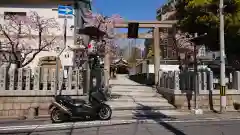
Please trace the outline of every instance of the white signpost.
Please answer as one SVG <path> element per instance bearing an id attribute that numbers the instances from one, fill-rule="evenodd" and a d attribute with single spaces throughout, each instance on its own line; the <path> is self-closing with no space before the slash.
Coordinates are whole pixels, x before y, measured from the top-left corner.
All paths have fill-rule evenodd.
<path id="1" fill-rule="evenodd" d="M 65 49 L 66 48 L 67 32 L 67 18 L 68 16 L 72 16 L 73 14 L 73 7 L 69 6 L 59 5 L 58 8 L 58 13 L 59 17 L 63 16 L 64 18 L 64 30 L 63 34 L 64 38 L 63 36 L 64 40 L 64 47 L 60 51 L 57 56 L 56 63 L 56 71 L 55 76 L 56 74 L 55 78 L 56 76 L 55 86 L 56 90 L 55 91 L 55 96 L 57 96 L 57 90 L 60 89 L 62 89 L 60 88 L 62 87 L 58 88 L 59 84 L 58 86 L 59 74 L 59 70 L 58 72 L 59 64 L 58 66 L 59 62 L 58 64 L 60 58 L 59 58 L 62 53 Z"/>

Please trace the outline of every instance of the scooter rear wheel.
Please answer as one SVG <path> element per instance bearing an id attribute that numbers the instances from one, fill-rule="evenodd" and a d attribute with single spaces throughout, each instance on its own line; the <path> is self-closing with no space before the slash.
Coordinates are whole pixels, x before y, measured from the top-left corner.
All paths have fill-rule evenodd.
<path id="1" fill-rule="evenodd" d="M 98 112 L 98 116 L 100 120 L 107 120 L 111 119 L 112 111 L 111 107 L 109 105 L 103 104 L 105 105 L 102 105 Z"/>
<path id="2" fill-rule="evenodd" d="M 51 112 L 51 119 L 52 123 L 61 123 L 67 120 L 67 118 L 66 114 L 62 113 L 60 109 L 56 108 L 54 108 Z"/>

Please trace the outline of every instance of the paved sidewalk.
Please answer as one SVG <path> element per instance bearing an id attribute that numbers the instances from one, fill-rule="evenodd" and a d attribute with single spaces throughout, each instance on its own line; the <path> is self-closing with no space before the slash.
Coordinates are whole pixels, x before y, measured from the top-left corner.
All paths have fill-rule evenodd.
<path id="1" fill-rule="evenodd" d="M 226 112 L 222 114 L 218 113 L 210 112 L 204 112 L 204 114 L 200 115 L 191 114 L 189 115 L 184 115 L 178 116 L 175 118 L 182 119 L 188 119 L 192 120 L 196 119 L 200 120 L 201 119 L 240 119 L 240 112 Z"/>

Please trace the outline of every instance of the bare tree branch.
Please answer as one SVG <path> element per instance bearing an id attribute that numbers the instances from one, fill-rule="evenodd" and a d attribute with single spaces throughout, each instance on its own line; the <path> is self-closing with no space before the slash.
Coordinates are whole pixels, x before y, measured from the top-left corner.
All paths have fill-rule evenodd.
<path id="1" fill-rule="evenodd" d="M 42 51 L 51 49 L 51 46 L 56 45 L 56 37 L 54 32 L 58 31 L 60 28 L 59 29 L 59 24 L 57 22 L 54 18 L 45 18 L 38 15 L 37 12 L 31 12 L 29 16 L 21 17 L 23 16 L 10 16 L 6 17 L 5 23 L 1 25 L 0 23 L 0 33 L 3 37 L 1 44 L 2 49 L 1 53 L 3 53 L 3 57 L 7 62 L 16 64 L 18 63 L 20 67 L 23 67 L 27 65 L 36 58 L 37 55 Z M 43 38 L 43 37 L 47 37 L 48 38 Z"/>

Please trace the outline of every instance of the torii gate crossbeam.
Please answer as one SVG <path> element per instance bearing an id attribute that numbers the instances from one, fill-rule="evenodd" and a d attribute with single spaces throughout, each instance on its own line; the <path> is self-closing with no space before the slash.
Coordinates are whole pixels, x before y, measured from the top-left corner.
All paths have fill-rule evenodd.
<path id="1" fill-rule="evenodd" d="M 117 28 L 128 28 L 128 24 L 131 23 L 139 23 L 139 28 L 157 28 L 155 27 L 160 28 L 171 28 L 173 24 L 176 24 L 177 22 L 176 20 L 162 21 L 136 21 L 130 20 L 132 21 L 127 21 L 123 23 L 117 24 L 116 23 L 114 27 Z"/>
<path id="2" fill-rule="evenodd" d="M 151 33 L 139 33 L 138 36 L 139 39 L 152 39 L 153 38 L 153 34 Z M 117 38 L 127 38 L 128 34 L 127 36 L 127 33 L 119 33 L 114 36 Z"/>

